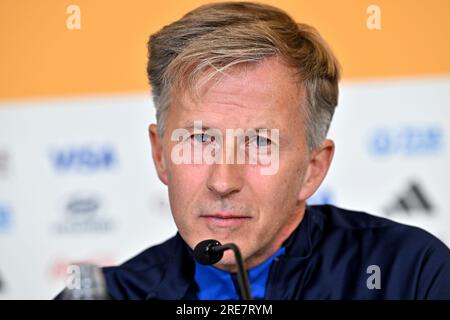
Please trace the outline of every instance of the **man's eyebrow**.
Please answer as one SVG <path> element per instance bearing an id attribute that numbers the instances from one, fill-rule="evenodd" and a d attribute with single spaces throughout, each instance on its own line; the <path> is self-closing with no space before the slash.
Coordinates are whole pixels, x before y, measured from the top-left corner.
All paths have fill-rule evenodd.
<path id="1" fill-rule="evenodd" d="M 256 132 L 263 131 L 269 131 L 273 129 L 277 129 L 276 128 L 264 127 L 257 127 L 255 128 L 250 128 L 251 130 L 255 130 Z"/>
<path id="2" fill-rule="evenodd" d="M 190 123 L 191 124 L 187 124 L 181 127 L 184 129 L 191 130 L 195 128 L 200 128 L 198 129 L 207 130 L 211 128 L 208 126 L 203 126 L 205 125 L 199 126 L 195 126 L 194 124 Z"/>
<path id="3" fill-rule="evenodd" d="M 225 128 L 225 130 L 228 129 L 232 130 L 243 129 L 244 131 L 249 130 L 253 130 L 257 132 L 264 131 L 269 131 L 275 129 L 280 129 L 276 127 L 266 126 L 256 126 L 258 127 L 250 128 Z M 192 122 L 190 122 L 182 125 L 181 128 L 189 130 L 191 130 L 195 128 L 199 128 L 203 130 L 214 129 L 218 129 L 220 128 L 210 126 L 208 125 L 195 126 Z"/>

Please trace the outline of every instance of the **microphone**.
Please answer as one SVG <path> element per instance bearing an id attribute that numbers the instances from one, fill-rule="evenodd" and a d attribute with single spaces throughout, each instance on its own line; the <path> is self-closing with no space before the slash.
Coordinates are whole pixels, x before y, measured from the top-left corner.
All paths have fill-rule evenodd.
<path id="1" fill-rule="evenodd" d="M 73 265 L 69 266 L 68 271 L 70 274 L 66 287 L 61 294 L 59 298 L 62 300 L 108 300 L 111 298 L 108 294 L 106 284 L 103 273 L 100 267 L 90 264 L 82 264 L 78 265 Z"/>
<path id="2" fill-rule="evenodd" d="M 242 299 L 247 300 L 253 300 L 252 296 L 249 283 L 247 271 L 245 270 L 242 257 L 239 249 L 234 243 L 230 243 L 222 245 L 219 241 L 213 239 L 210 239 L 199 242 L 194 249 L 194 257 L 197 262 L 203 265 L 211 265 L 216 263 L 220 261 L 224 255 L 224 251 L 229 249 L 233 251 L 235 256 L 237 268 L 238 281 L 240 289 Z"/>

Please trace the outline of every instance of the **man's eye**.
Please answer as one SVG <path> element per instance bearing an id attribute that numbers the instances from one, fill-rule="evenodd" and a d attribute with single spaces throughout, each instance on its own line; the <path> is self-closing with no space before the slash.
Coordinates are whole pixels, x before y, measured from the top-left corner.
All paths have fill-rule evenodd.
<path id="1" fill-rule="evenodd" d="M 200 134 L 192 134 L 190 138 L 196 142 L 203 143 L 214 141 L 213 137 L 207 134 L 203 133 L 198 133 Z"/>
<path id="2" fill-rule="evenodd" d="M 265 137 L 259 136 L 257 136 L 255 140 L 257 146 L 260 147 L 266 147 L 271 145 L 271 140 Z"/>
<path id="3" fill-rule="evenodd" d="M 248 146 L 254 148 L 267 148 L 271 146 L 272 142 L 270 139 L 262 136 L 255 136 L 251 138 L 250 138 L 247 143 Z"/>

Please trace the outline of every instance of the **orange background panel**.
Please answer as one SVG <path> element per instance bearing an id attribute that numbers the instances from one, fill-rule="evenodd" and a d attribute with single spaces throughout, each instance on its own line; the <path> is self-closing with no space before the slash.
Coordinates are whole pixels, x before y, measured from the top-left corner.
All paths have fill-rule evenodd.
<path id="1" fill-rule="evenodd" d="M 146 43 L 149 35 L 199 5 L 212 1 L 177 0 L 153 1 L 149 0 L 135 1 L 80 0 L 76 1 L 38 0 L 0 0 L 0 99 L 6 99 L 41 96 L 50 96 L 139 91 L 148 90 L 146 75 Z M 354 0 L 293 0 L 261 1 L 275 5 L 287 11 L 298 21 L 314 25 L 330 43 L 343 67 L 345 79 L 356 79 L 421 76 L 450 74 L 450 0 L 378 0 L 374 1 Z M 381 9 L 382 29 L 378 31 L 368 30 L 366 26 L 367 15 L 366 10 L 370 4 L 377 4 Z M 81 30 L 70 30 L 66 28 L 67 13 L 66 8 L 71 4 L 77 4 L 81 10 Z"/>

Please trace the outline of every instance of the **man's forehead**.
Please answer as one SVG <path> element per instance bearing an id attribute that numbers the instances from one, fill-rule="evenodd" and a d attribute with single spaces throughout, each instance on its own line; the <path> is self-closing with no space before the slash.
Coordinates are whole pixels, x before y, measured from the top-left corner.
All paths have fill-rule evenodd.
<path id="1" fill-rule="evenodd" d="M 288 110 L 282 110 L 284 106 L 271 106 L 267 103 L 257 104 L 252 103 L 248 104 L 244 102 L 238 101 L 224 100 L 218 99 L 214 101 L 202 101 L 200 100 L 195 103 L 189 104 L 185 104 L 181 102 L 175 103 L 171 108 L 171 112 L 177 113 L 176 119 L 177 127 L 192 128 L 195 121 L 202 121 L 202 128 L 278 128 L 284 122 L 283 118 L 289 118 L 284 115 Z"/>
<path id="2" fill-rule="evenodd" d="M 240 128 L 245 129 L 275 129 L 286 128 L 295 117 L 293 114 L 289 115 L 287 110 L 276 109 L 267 107 L 253 107 L 237 106 L 233 104 L 220 104 L 194 107 L 175 104 L 171 107 L 171 117 L 172 125 L 178 128 L 193 129 L 195 126 L 195 122 L 200 122 L 203 129 L 207 129 L 211 128 L 224 130 Z"/>
<path id="3" fill-rule="evenodd" d="M 206 74 L 198 79 L 199 87 L 194 90 L 180 88 L 172 92 L 172 100 L 170 108 L 172 126 L 189 129 L 194 127 L 194 121 L 202 121 L 202 128 L 213 128 L 224 129 L 228 128 L 257 129 L 278 129 L 289 126 L 289 122 L 295 120 L 299 115 L 301 97 L 299 88 L 290 68 L 281 63 L 276 59 L 267 59 L 267 61 L 231 70 L 224 75 L 204 81 Z"/>
<path id="4" fill-rule="evenodd" d="M 298 84 L 298 80 L 293 72 L 293 69 L 288 67 L 275 58 L 267 58 L 263 62 L 238 65 L 224 71 L 214 73 L 214 70 L 205 71 L 203 75 L 197 79 L 194 86 L 187 86 L 183 88 L 179 88 L 171 93 L 179 106 L 188 110 L 197 110 L 208 109 L 208 107 L 216 107 L 224 106 L 227 110 L 233 108 L 243 108 L 238 112 L 245 112 L 245 109 L 265 110 L 276 109 L 287 104 L 297 104 L 301 93 Z M 212 71 L 214 76 L 210 77 Z"/>

